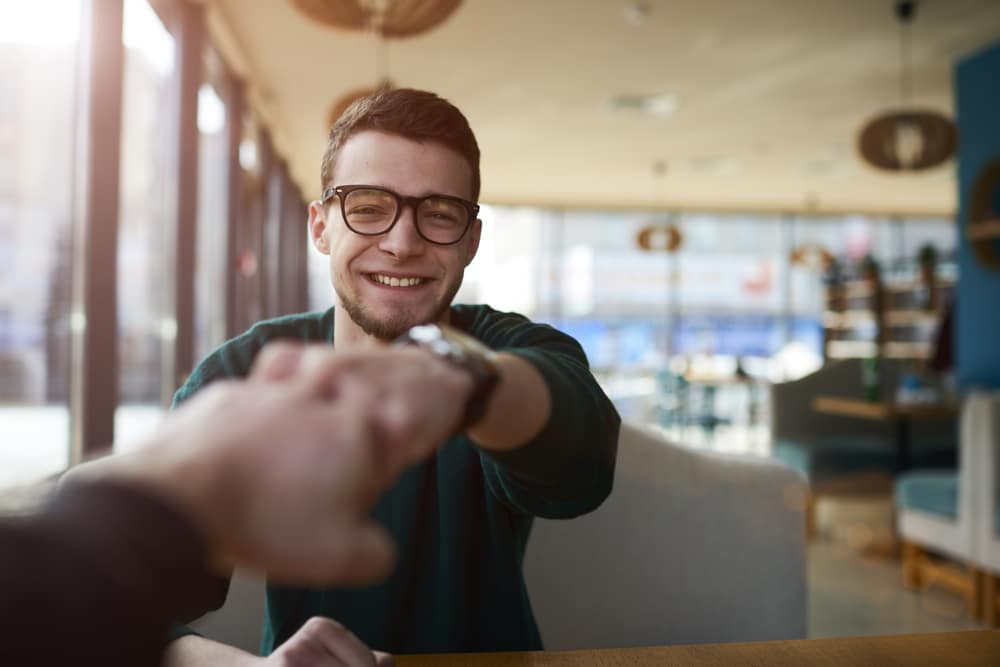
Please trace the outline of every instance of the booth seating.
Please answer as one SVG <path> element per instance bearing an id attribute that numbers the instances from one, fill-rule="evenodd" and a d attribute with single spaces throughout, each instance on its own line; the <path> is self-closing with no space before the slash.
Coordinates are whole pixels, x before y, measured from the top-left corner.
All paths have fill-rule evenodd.
<path id="1" fill-rule="evenodd" d="M 570 520 L 535 520 L 524 562 L 526 585 L 546 649 L 576 649 L 804 638 L 806 633 L 805 533 L 803 515 L 806 487 L 800 474 L 781 463 L 756 457 L 730 456 L 679 446 L 644 428 L 626 423 L 622 425 L 613 492 L 595 512 Z"/>
<path id="2" fill-rule="evenodd" d="M 973 563 L 980 569 L 983 586 L 983 615 L 985 623 L 995 627 L 1000 625 L 1000 392 L 982 393 L 976 392 L 967 397 L 963 421 L 963 448 L 966 440 L 976 460 L 972 473 L 977 511 L 974 532 L 976 538 L 973 544 Z"/>
<path id="3" fill-rule="evenodd" d="M 813 400 L 820 395 L 859 397 L 863 395 L 861 359 L 845 359 L 830 362 L 815 372 L 795 381 L 772 384 L 771 389 L 771 421 L 772 455 L 803 473 L 809 481 L 810 495 L 806 516 L 808 535 L 815 535 L 814 505 L 817 497 L 852 495 L 891 495 L 897 465 L 893 423 L 852 418 L 822 413 L 813 409 Z M 913 467 L 954 467 L 956 457 L 956 435 L 954 421 L 921 422 L 919 429 L 912 429 L 910 452 Z M 890 400 L 903 368 L 901 363 L 886 358 L 881 368 L 882 390 Z"/>
<path id="4" fill-rule="evenodd" d="M 895 486 L 897 525 L 903 552 L 903 582 L 906 587 L 921 590 L 938 583 L 965 596 L 970 615 L 974 618 L 980 617 L 982 582 L 974 558 L 978 519 L 977 486 L 974 477 L 979 458 L 973 433 L 975 417 L 970 411 L 971 406 L 967 402 L 962 413 L 958 469 L 914 469 L 900 474 Z"/>
<path id="5" fill-rule="evenodd" d="M 595 512 L 570 520 L 535 520 L 527 548 L 524 566 L 526 584 L 546 649 L 588 648 L 805 638 L 807 616 L 803 506 L 806 490 L 802 476 L 779 462 L 691 450 L 672 443 L 643 428 L 622 423 L 613 493 Z M 263 611 L 261 580 L 239 572 L 232 582 L 225 606 L 192 625 L 209 637 L 257 652 Z"/>

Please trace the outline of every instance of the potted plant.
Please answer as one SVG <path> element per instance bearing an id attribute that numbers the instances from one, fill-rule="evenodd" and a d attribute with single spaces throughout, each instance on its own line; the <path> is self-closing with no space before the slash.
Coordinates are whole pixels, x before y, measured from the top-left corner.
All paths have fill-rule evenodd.
<path id="1" fill-rule="evenodd" d="M 861 260 L 858 267 L 858 271 L 862 279 L 874 283 L 878 283 L 879 279 L 880 270 L 878 261 L 869 253 L 864 256 Z"/>

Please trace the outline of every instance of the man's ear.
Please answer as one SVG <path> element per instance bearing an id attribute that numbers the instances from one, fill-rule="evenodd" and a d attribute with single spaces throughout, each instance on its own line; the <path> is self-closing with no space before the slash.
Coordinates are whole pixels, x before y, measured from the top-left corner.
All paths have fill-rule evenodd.
<path id="1" fill-rule="evenodd" d="M 323 254 L 330 254 L 329 242 L 325 233 L 327 226 L 323 205 L 318 201 L 314 200 L 309 205 L 309 211 L 308 222 L 310 239 L 315 248 Z"/>
<path id="2" fill-rule="evenodd" d="M 480 219 L 476 218 L 473 222 L 469 231 L 470 239 L 465 265 L 468 266 L 473 260 L 477 253 L 480 241 L 482 224 Z"/>

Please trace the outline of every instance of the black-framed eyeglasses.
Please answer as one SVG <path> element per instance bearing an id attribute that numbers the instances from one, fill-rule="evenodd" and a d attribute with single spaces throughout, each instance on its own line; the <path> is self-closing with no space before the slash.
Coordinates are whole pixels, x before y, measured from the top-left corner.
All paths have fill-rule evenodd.
<path id="1" fill-rule="evenodd" d="M 423 197 L 404 196 L 383 187 L 364 185 L 344 185 L 328 188 L 323 195 L 323 204 L 336 195 L 339 199 L 342 215 L 345 223 L 350 230 L 360 235 L 375 236 L 389 232 L 397 222 L 405 205 L 412 205 L 416 229 L 421 238 L 435 245 L 453 245 L 461 240 L 478 213 L 480 207 L 473 202 L 449 195 L 434 194 Z"/>

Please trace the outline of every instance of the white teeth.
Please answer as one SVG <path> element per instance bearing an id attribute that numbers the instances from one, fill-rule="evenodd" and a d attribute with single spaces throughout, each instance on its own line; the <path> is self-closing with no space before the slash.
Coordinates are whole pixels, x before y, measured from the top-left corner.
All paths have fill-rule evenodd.
<path id="1" fill-rule="evenodd" d="M 409 278 L 401 278 L 385 276 L 380 274 L 371 274 L 371 278 L 378 283 L 394 287 L 409 287 L 418 285 L 423 282 L 422 278 L 415 277 Z"/>

